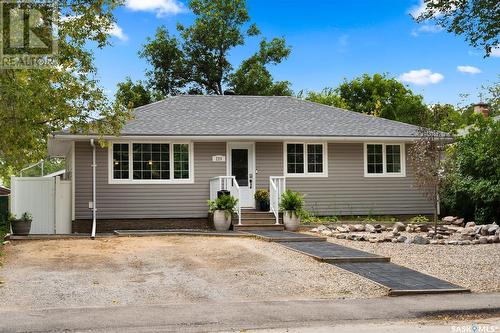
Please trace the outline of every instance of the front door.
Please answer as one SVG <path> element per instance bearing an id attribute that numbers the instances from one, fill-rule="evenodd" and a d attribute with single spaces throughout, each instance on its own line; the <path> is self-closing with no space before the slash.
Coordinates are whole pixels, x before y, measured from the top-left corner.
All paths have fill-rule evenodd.
<path id="1" fill-rule="evenodd" d="M 228 174 L 235 177 L 240 189 L 240 193 L 241 207 L 250 208 L 254 208 L 255 206 L 254 194 L 255 190 L 255 156 L 254 143 L 228 143 L 228 150 L 229 154 L 228 159 Z"/>

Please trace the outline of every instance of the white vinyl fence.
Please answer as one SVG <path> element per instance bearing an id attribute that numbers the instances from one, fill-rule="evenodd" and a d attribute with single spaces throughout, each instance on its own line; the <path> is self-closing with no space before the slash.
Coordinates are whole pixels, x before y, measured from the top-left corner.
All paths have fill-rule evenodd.
<path id="1" fill-rule="evenodd" d="M 31 226 L 30 234 L 67 234 L 71 233 L 71 181 L 60 180 L 60 177 L 11 177 L 11 189 L 10 212 L 20 218 L 24 212 L 32 213 L 33 219 Z"/>

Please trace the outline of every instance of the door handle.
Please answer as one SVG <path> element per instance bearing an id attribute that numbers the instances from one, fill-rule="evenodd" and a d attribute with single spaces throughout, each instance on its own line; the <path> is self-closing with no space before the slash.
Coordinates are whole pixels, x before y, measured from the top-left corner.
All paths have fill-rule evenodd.
<path id="1" fill-rule="evenodd" d="M 248 176 L 249 180 L 249 188 L 252 189 L 253 181 L 253 174 L 249 174 Z"/>

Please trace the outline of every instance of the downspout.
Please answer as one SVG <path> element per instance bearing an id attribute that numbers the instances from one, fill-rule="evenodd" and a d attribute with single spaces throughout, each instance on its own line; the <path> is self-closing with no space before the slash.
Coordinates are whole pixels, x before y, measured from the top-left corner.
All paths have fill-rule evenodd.
<path id="1" fill-rule="evenodd" d="M 96 228 L 96 210 L 97 212 L 96 205 L 96 153 L 96 149 L 94 139 L 90 139 L 90 143 L 92 147 L 92 201 L 92 225 L 91 238 L 95 240 Z"/>

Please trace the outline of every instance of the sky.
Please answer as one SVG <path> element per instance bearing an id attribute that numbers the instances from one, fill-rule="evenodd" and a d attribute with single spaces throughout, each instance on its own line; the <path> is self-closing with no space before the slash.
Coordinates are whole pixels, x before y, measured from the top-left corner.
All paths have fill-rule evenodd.
<path id="1" fill-rule="evenodd" d="M 336 87 L 345 79 L 349 80 L 362 74 L 386 73 L 406 84 L 416 93 L 423 95 L 426 103 L 448 103 L 459 105 L 478 101 L 482 86 L 500 81 L 500 49 L 496 49 L 491 57 L 484 59 L 482 51 L 470 47 L 463 37 L 449 33 L 428 22 L 417 24 L 410 16 L 422 10 L 422 0 L 324 0 L 320 1 L 276 0 L 246 0 L 252 23 L 256 23 L 263 35 L 248 39 L 245 45 L 232 49 L 229 59 L 235 68 L 257 50 L 260 38 L 284 37 L 292 49 L 290 57 L 279 65 L 269 67 L 275 79 L 291 81 L 293 91 L 317 91 L 327 87 Z M 188 10 L 186 1 L 174 0 L 126 0 L 124 6 L 115 10 L 116 25 L 110 33 L 112 45 L 95 52 L 95 61 L 101 82 L 109 96 L 114 96 L 116 85 L 128 76 L 135 80 L 144 79 L 148 63 L 137 55 L 148 37 L 152 37 L 159 26 L 163 25 L 175 36 L 177 22 L 188 25 L 194 21 L 194 15 Z M 462 94 L 469 94 L 465 99 Z"/>

